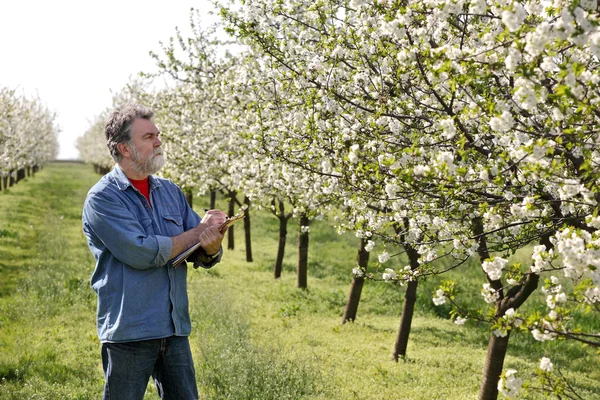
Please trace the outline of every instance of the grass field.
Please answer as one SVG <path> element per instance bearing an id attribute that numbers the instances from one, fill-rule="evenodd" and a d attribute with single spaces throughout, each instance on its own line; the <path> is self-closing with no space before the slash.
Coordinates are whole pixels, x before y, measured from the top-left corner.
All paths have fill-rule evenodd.
<path id="1" fill-rule="evenodd" d="M 395 364 L 391 359 L 403 298 L 403 289 L 382 283 L 366 282 L 356 323 L 340 324 L 355 262 L 358 240 L 350 234 L 339 236 L 325 221 L 311 224 L 308 290 L 296 289 L 295 265 L 297 256 L 295 226 L 290 226 L 282 279 L 275 281 L 271 274 L 277 246 L 278 221 L 264 211 L 252 213 L 254 263 L 246 263 L 241 225 L 237 229 L 236 250 L 226 252 L 222 263 L 212 270 L 193 270 L 188 276 L 193 331 L 191 337 L 201 398 L 212 399 L 476 399 L 489 335 L 488 328 L 471 323 L 461 328 L 448 320 L 448 308 L 432 306 L 431 293 L 437 282 L 434 278 L 421 284 L 406 360 Z M 95 321 L 95 295 L 88 284 L 94 265 L 81 230 L 81 209 L 86 192 L 99 178 L 88 165 L 59 163 L 51 165 L 0 195 L 0 399 L 98 399 L 101 395 L 103 379 Z M 516 368 L 523 379 L 533 378 L 541 356 L 550 357 L 585 399 L 600 398 L 600 356 L 592 349 L 565 342 L 540 343 L 523 334 L 513 334 L 504 368 Z M 453 272 L 469 288 L 477 288 L 474 295 L 465 297 L 467 302 L 478 302 L 483 275 L 476 267 Z M 544 303 L 540 294 L 526 306 L 535 309 Z M 196 210 L 208 206 L 207 199 L 195 198 Z M 149 385 L 145 399 L 157 399 L 153 385 Z M 584 316 L 587 324 L 600 326 L 593 317 Z M 546 398 L 532 393 L 527 398 Z M 393 260 L 402 266 L 402 259 Z"/>

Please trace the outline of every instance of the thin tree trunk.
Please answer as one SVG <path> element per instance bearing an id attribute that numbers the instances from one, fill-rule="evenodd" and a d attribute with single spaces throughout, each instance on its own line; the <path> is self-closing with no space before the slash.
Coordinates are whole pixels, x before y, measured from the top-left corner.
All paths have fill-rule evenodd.
<path id="1" fill-rule="evenodd" d="M 234 191 L 229 191 L 229 201 L 228 216 L 231 217 L 235 214 L 235 200 L 236 192 Z M 234 226 L 230 226 L 228 229 L 228 244 L 227 248 L 231 250 L 235 249 L 234 248 Z"/>
<path id="2" fill-rule="evenodd" d="M 5 176 L 2 178 L 3 182 L 3 188 L 5 191 L 8 187 L 8 183 L 9 177 L 7 176 Z"/>
<path id="3" fill-rule="evenodd" d="M 348 321 L 355 321 L 362 291 L 364 284 L 364 278 L 355 275 L 352 281 L 350 292 L 343 315 L 342 324 L 346 323 Z M 370 253 L 365 250 L 365 247 L 367 240 L 361 237 L 357 258 L 357 265 L 365 272 L 368 266 L 369 256 Z"/>
<path id="4" fill-rule="evenodd" d="M 211 190 L 210 193 L 210 209 L 215 209 L 216 205 L 216 190 Z"/>
<path id="5" fill-rule="evenodd" d="M 418 281 L 411 281 L 407 285 L 399 329 L 395 345 L 393 357 L 396 362 L 401 358 L 405 359 L 407 348 L 414 311 L 414 307 L 416 300 L 416 296 Z"/>
<path id="6" fill-rule="evenodd" d="M 497 337 L 492 333 L 490 337 L 486 359 L 483 371 L 483 378 L 479 394 L 479 400 L 496 400 L 498 396 L 498 384 L 499 378 L 502 372 L 504 361 L 508 346 L 509 338 L 509 333 L 504 337 Z"/>
<path id="7" fill-rule="evenodd" d="M 498 390 L 497 386 L 503 367 L 504 360 L 506 355 L 510 335 L 508 334 L 504 337 L 498 337 L 491 333 L 486 358 L 483 370 L 483 376 L 479 394 L 479 400 L 495 400 L 498 396 Z M 487 278 L 490 285 L 498 294 L 498 299 L 495 304 L 496 308 L 495 318 L 499 318 L 505 315 L 506 311 L 511 308 L 517 310 L 529 297 L 537 288 L 539 281 L 539 275 L 535 274 L 528 274 L 524 280 L 513 286 L 505 293 L 501 280 L 492 280 L 488 275 Z M 477 251 L 481 262 L 490 257 L 485 235 L 483 235 L 483 226 L 481 217 L 473 219 L 473 229 L 475 234 L 479 236 L 478 242 L 479 246 Z M 540 243 L 545 245 L 547 249 L 552 249 L 553 245 L 550 241 L 550 237 L 556 232 L 548 232 L 540 238 Z"/>
<path id="8" fill-rule="evenodd" d="M 31 167 L 29 166 L 27 166 L 26 171 L 26 175 L 27 177 L 31 177 Z"/>
<path id="9" fill-rule="evenodd" d="M 245 236 L 246 254 L 246 262 L 252 262 L 253 260 L 252 253 L 251 234 L 250 211 L 250 207 L 251 203 L 250 199 L 246 196 L 244 198 L 244 204 L 247 206 L 245 210 L 244 227 Z"/>
<path id="10" fill-rule="evenodd" d="M 191 189 L 190 188 L 186 188 L 184 192 L 186 200 L 190 207 L 191 209 L 193 206 L 193 194 Z"/>
<path id="11" fill-rule="evenodd" d="M 279 220 L 279 237 L 278 250 L 275 264 L 274 269 L 274 276 L 276 280 L 281 277 L 283 259 L 285 251 L 285 247 L 287 238 L 287 225 L 289 218 L 285 213 L 285 206 L 282 200 L 279 203 L 279 214 L 276 214 Z M 275 204 L 275 200 L 273 200 L 273 205 Z"/>
<path id="12" fill-rule="evenodd" d="M 393 358 L 397 362 L 399 358 L 405 358 L 406 356 L 408 341 L 410 333 L 416 300 L 418 281 L 415 280 L 408 283 L 405 295 L 399 330 L 394 350 Z M 419 254 L 412 246 L 405 244 L 404 246 L 409 259 L 410 266 L 413 271 L 419 267 Z"/>
<path id="13" fill-rule="evenodd" d="M 303 289 L 307 288 L 307 274 L 308 254 L 309 236 L 309 232 L 303 232 L 301 227 L 309 226 L 310 220 L 304 213 L 300 218 L 299 235 L 298 246 L 299 254 L 297 270 L 297 287 Z"/>
<path id="14" fill-rule="evenodd" d="M 33 167 L 33 172 L 34 174 L 38 172 L 39 170 L 39 166 L 35 165 Z"/>
<path id="15" fill-rule="evenodd" d="M 10 171 L 9 174 L 9 187 L 12 187 L 15 183 L 15 179 L 13 173 L 13 171 Z"/>

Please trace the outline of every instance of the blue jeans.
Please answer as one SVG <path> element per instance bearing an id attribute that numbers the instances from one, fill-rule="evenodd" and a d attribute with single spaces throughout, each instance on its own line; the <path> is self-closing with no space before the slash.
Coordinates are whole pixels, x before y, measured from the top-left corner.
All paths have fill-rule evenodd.
<path id="1" fill-rule="evenodd" d="M 159 396 L 164 400 L 190 400 L 198 398 L 194 367 L 188 337 L 171 336 L 167 338 L 134 342 L 118 343 L 102 343 L 102 358 L 105 380 L 103 400 L 130 400 L 143 399 L 151 375 L 153 377 Z"/>

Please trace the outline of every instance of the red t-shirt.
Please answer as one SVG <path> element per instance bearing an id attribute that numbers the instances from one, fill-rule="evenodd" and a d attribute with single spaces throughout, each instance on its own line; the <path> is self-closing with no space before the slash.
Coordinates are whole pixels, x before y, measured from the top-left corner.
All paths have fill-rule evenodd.
<path id="1" fill-rule="evenodd" d="M 151 205 L 150 199 L 149 196 L 149 178 L 147 177 L 146 179 L 140 180 L 129 179 L 132 184 L 147 200 L 149 205 Z"/>

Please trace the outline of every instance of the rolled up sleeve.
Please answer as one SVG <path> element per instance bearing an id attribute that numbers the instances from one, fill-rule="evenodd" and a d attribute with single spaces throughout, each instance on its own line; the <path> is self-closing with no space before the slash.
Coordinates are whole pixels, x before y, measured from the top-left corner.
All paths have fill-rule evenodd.
<path id="1" fill-rule="evenodd" d="M 223 253 L 223 249 L 222 246 L 219 250 L 219 255 L 208 263 L 203 263 L 200 258 L 201 254 L 205 254 L 203 247 L 196 251 L 188 261 L 193 262 L 193 267 L 196 269 L 200 267 L 205 269 L 209 269 L 221 261 Z"/>

